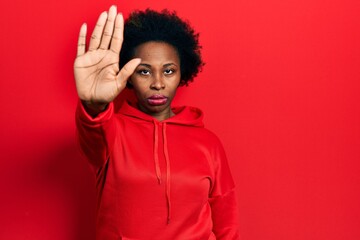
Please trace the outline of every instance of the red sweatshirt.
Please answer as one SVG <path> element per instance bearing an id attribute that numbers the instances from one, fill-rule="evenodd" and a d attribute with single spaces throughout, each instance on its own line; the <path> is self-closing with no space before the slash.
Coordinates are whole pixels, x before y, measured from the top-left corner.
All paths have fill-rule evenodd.
<path id="1" fill-rule="evenodd" d="M 204 128 L 202 120 L 203 116 L 201 110 L 191 107 L 181 107 L 172 109 L 176 115 L 163 121 L 159 121 L 124 102 L 118 113 L 114 113 L 114 106 L 111 102 L 107 109 L 95 118 L 88 115 L 80 102 L 76 114 L 79 143 L 83 152 L 96 170 L 97 204 L 97 240 L 116 240 L 120 239 L 137 240 L 203 240 L 224 239 L 228 240 L 239 239 L 236 199 L 234 191 L 234 184 L 221 143 L 215 135 Z"/>

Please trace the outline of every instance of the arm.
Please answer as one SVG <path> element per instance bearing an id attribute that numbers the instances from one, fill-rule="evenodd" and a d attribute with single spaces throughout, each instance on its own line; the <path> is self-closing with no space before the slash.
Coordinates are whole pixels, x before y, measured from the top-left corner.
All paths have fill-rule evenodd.
<path id="1" fill-rule="evenodd" d="M 95 117 L 91 116 L 87 111 L 85 107 L 80 100 L 77 105 L 76 114 L 77 140 L 80 148 L 83 154 L 96 169 L 100 169 L 106 162 L 109 158 L 115 138 L 115 126 L 113 116 L 113 103 L 109 104 L 106 109 L 105 109 Z"/>
<path id="2" fill-rule="evenodd" d="M 94 117 L 105 109 L 107 105 L 115 99 L 121 91 L 125 88 L 127 80 L 131 76 L 142 59 L 137 58 L 130 61 L 119 71 L 119 59 L 123 36 L 124 21 L 122 15 L 117 13 L 116 7 L 112 6 L 108 13 L 104 12 L 100 15 L 91 37 L 88 50 L 86 52 L 86 43 L 87 25 L 84 23 L 81 27 L 78 40 L 77 56 L 74 63 L 74 73 L 77 92 L 79 97 L 84 104 L 87 111 Z"/>
<path id="3" fill-rule="evenodd" d="M 93 165 L 101 168 L 107 160 L 111 151 L 115 136 L 113 120 L 113 104 L 112 102 L 125 87 L 127 81 L 141 60 L 139 59 L 134 59 L 130 61 L 119 71 L 119 59 L 123 35 L 123 28 L 124 24 L 122 15 L 117 13 L 116 7 L 112 6 L 108 12 L 103 12 L 99 17 L 90 40 L 88 51 L 86 51 L 86 44 L 87 24 L 82 24 L 78 39 L 77 56 L 74 63 L 74 73 L 77 92 L 80 99 L 76 113 L 76 121 L 79 144 L 83 152 Z"/>
<path id="4" fill-rule="evenodd" d="M 238 215 L 238 211 L 235 192 L 233 188 L 231 191 L 223 195 L 214 197 L 209 200 L 212 211 L 213 225 L 213 231 L 216 236 L 217 240 L 240 240 L 239 230 Z"/>
<path id="5" fill-rule="evenodd" d="M 240 238 L 239 232 L 238 211 L 235 191 L 234 189 L 235 187 L 228 164 L 226 156 L 222 146 L 220 142 L 219 142 L 214 153 L 214 167 L 215 177 L 214 182 L 210 196 L 209 201 L 211 207 L 213 223 L 213 231 L 216 236 L 216 239 L 221 240 L 239 240 Z"/>

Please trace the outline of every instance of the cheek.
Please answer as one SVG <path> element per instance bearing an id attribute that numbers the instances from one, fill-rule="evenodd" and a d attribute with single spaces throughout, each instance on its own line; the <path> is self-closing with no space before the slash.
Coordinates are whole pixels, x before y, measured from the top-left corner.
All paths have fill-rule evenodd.
<path id="1" fill-rule="evenodd" d="M 143 86 L 146 81 L 143 81 L 145 80 L 138 77 L 139 76 L 135 76 L 133 75 L 130 79 L 129 81 L 131 81 L 131 83 L 134 87 L 135 88 L 139 89 L 142 88 L 143 88 Z"/>
<path id="2" fill-rule="evenodd" d="M 176 83 L 172 84 L 172 85 L 169 89 L 168 93 L 174 96 L 176 93 L 179 86 L 179 84 L 177 83 Z"/>
<path id="3" fill-rule="evenodd" d="M 135 93 L 137 96 L 141 96 L 145 95 L 149 87 L 148 86 L 146 82 L 147 81 L 142 81 L 138 79 L 133 79 L 132 82 L 133 89 Z"/>

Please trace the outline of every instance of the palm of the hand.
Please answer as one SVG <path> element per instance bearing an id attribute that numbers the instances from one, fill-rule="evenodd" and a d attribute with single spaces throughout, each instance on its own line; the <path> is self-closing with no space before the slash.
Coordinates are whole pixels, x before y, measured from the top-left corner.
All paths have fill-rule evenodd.
<path id="1" fill-rule="evenodd" d="M 75 75 L 77 87 L 82 92 L 78 92 L 80 98 L 84 100 L 91 101 L 95 100 L 98 102 L 111 102 L 125 86 L 117 81 L 117 75 L 119 71 L 119 55 L 110 50 L 97 49 L 96 51 L 88 51 L 87 53 L 76 58 L 74 66 L 75 70 Z"/>
<path id="2" fill-rule="evenodd" d="M 122 43 L 123 29 L 123 18 L 121 14 L 117 14 L 116 7 L 112 6 L 108 13 L 104 12 L 100 15 L 90 40 L 89 48 L 86 52 L 86 37 L 87 27 L 84 23 L 80 30 L 78 45 L 77 57 L 74 64 L 74 72 L 77 91 L 81 100 L 92 103 L 108 103 L 114 100 L 119 93 L 123 90 L 126 85 L 127 80 L 131 75 L 141 60 L 137 59 L 130 60 L 120 71 L 119 66 L 119 57 Z"/>

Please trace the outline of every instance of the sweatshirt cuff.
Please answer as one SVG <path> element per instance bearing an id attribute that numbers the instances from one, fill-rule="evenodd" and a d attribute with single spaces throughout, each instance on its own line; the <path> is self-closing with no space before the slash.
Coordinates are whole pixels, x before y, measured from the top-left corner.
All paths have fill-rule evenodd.
<path id="1" fill-rule="evenodd" d="M 108 121 L 113 115 L 114 110 L 114 106 L 113 102 L 110 102 L 107 107 L 104 111 L 100 113 L 94 118 L 90 115 L 87 112 L 81 101 L 79 99 L 76 112 L 77 118 L 83 122 L 83 123 L 91 125 L 96 124 L 102 123 Z"/>

